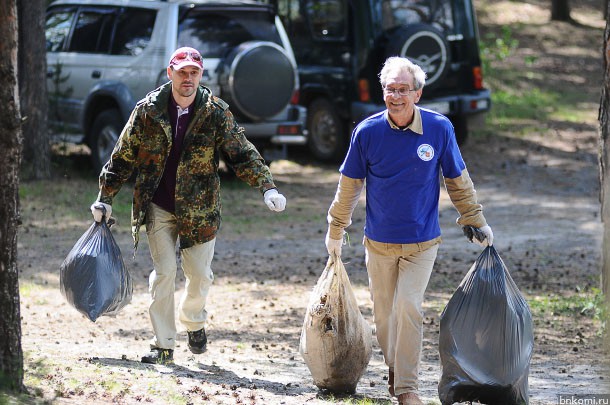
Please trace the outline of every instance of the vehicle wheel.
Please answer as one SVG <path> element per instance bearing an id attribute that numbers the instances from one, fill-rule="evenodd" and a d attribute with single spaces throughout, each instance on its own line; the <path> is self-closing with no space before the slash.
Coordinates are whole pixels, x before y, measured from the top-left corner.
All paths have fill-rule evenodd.
<path id="1" fill-rule="evenodd" d="M 224 62 L 224 72 L 221 76 L 222 98 L 244 115 L 255 121 L 264 120 L 280 113 L 290 102 L 298 82 L 297 68 L 293 61 L 284 49 L 275 43 L 264 41 L 250 41 L 241 44 L 231 52 Z"/>
<path id="2" fill-rule="evenodd" d="M 317 99 L 308 106 L 307 121 L 307 127 L 309 132 L 308 139 L 308 146 L 314 157 L 322 161 L 339 161 L 344 158 L 348 143 L 347 141 L 348 137 L 344 129 L 344 125 L 331 103 L 325 99 Z"/>
<path id="3" fill-rule="evenodd" d="M 99 173 L 110 157 L 121 132 L 122 128 L 122 118 L 118 110 L 112 109 L 101 112 L 96 118 L 93 124 L 89 140 L 89 144 L 91 149 L 91 157 L 94 170 Z"/>
<path id="4" fill-rule="evenodd" d="M 464 116 L 457 116 L 451 118 L 454 128 L 458 145 L 461 146 L 465 143 L 468 137 L 468 129 L 467 118 Z"/>
<path id="5" fill-rule="evenodd" d="M 441 83 L 449 68 L 450 54 L 449 47 L 442 32 L 430 25 L 426 24 L 413 24 L 399 29 L 391 35 L 387 49 L 387 56 L 397 56 L 406 57 L 421 67 L 427 73 L 426 88 L 430 89 Z"/>

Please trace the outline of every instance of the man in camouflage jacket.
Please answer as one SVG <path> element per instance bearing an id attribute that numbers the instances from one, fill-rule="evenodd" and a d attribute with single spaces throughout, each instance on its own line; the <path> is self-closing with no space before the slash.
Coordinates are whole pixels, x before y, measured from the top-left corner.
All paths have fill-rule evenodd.
<path id="1" fill-rule="evenodd" d="M 256 148 L 245 138 L 243 128 L 237 125 L 226 103 L 213 95 L 209 89 L 199 85 L 203 71 L 202 57 L 194 48 L 183 47 L 173 52 L 167 71 L 170 82 L 153 91 L 137 104 L 99 178 L 100 195 L 91 208 L 96 222 L 110 217 L 113 199 L 124 183 L 136 172 L 132 210 L 132 233 L 136 252 L 141 224 L 145 224 L 154 267 L 150 277 L 151 304 L 149 310 L 155 335 L 151 344 L 151 351 L 141 359 L 147 363 L 163 363 L 172 361 L 176 334 L 174 311 L 174 285 L 177 268 L 175 246 L 179 240 L 182 266 L 186 279 L 185 291 L 179 306 L 180 321 L 187 328 L 189 349 L 195 354 L 204 353 L 207 343 L 204 324 L 206 318 L 205 301 L 214 277 L 210 266 L 213 255 L 215 239 L 221 221 L 220 182 L 218 173 L 219 153 L 223 153 L 225 161 L 232 167 L 237 177 L 260 190 L 268 207 L 274 211 L 283 211 L 286 203 L 285 197 L 278 193 L 269 170 Z"/>

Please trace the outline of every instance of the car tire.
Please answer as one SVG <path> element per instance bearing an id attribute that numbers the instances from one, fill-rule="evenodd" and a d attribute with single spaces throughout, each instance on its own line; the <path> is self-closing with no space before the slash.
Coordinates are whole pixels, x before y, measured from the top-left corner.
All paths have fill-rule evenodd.
<path id="1" fill-rule="evenodd" d="M 308 145 L 311 152 L 315 158 L 322 161 L 331 162 L 339 161 L 344 158 L 347 148 L 348 138 L 345 132 L 345 126 L 332 104 L 327 99 L 317 99 L 308 105 L 307 122 L 307 127 L 309 132 L 308 139 Z"/>
<path id="2" fill-rule="evenodd" d="M 431 89 L 440 84 L 448 71 L 451 59 L 449 46 L 442 32 L 430 25 L 421 23 L 402 27 L 391 34 L 386 52 L 386 56 L 397 56 L 406 57 L 421 67 L 427 73 L 426 88 Z"/>
<path id="3" fill-rule="evenodd" d="M 298 83 L 297 69 L 294 62 L 282 47 L 274 43 L 266 41 L 248 41 L 237 46 L 224 61 L 223 72 L 221 78 L 222 98 L 240 113 L 255 121 L 259 121 L 270 118 L 278 114 L 289 104 Z"/>
<path id="4" fill-rule="evenodd" d="M 91 157 L 93 168 L 98 174 L 110 157 L 121 132 L 122 128 L 122 117 L 118 110 L 114 109 L 110 109 L 102 112 L 96 117 L 92 126 L 89 140 L 89 144 L 91 151 Z"/>

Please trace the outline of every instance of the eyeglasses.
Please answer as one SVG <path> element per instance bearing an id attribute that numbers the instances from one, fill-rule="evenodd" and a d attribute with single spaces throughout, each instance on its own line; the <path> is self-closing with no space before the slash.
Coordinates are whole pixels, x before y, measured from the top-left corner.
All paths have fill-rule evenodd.
<path id="1" fill-rule="evenodd" d="M 383 87 L 383 92 L 387 95 L 397 95 L 402 97 L 406 96 L 411 92 L 417 91 L 414 89 L 410 89 L 406 87 L 394 88 L 387 87 Z"/>
<path id="2" fill-rule="evenodd" d="M 171 64 L 177 64 L 185 60 L 189 59 L 195 62 L 202 63 L 202 58 L 200 54 L 196 52 L 186 51 L 185 51 L 177 53 L 173 58 L 172 57 Z"/>

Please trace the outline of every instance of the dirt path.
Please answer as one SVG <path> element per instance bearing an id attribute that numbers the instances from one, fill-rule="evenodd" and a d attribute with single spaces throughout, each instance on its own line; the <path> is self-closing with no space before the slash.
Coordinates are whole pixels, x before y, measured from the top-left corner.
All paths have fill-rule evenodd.
<path id="1" fill-rule="evenodd" d="M 225 225 L 218 239 L 214 270 L 217 278 L 209 300 L 209 350 L 205 355 L 192 356 L 186 347 L 184 331 L 180 336 L 175 366 L 145 366 L 138 361 L 152 336 L 147 314 L 147 275 L 152 268 L 145 242 L 135 261 L 126 260 L 135 277 L 134 301 L 114 318 L 102 317 L 94 325 L 70 307 L 59 293 L 57 268 L 90 219 L 69 226 L 64 233 L 51 237 L 44 221 L 26 227 L 20 243 L 22 279 L 29 286 L 22 295 L 23 346 L 27 356 L 27 372 L 38 376 L 46 398 L 58 395 L 56 403 L 109 403 L 249 403 L 264 404 L 347 403 L 363 397 L 375 403 L 389 402 L 385 379 L 386 368 L 375 342 L 373 358 L 358 387 L 357 396 L 341 400 L 324 397 L 317 390 L 298 352 L 298 341 L 308 296 L 326 261 L 323 239 L 325 230 L 324 213 L 333 195 L 337 179 L 336 168 L 279 161 L 273 168 L 281 188 L 289 200 L 288 213 L 277 216 L 266 212 L 257 194 L 233 180 L 225 179 Z M 566 153 L 531 142 L 500 137 L 485 139 L 469 147 L 464 153 L 497 238 L 495 245 L 529 302 L 546 297 L 566 297 L 597 286 L 600 238 L 593 132 L 579 141 L 588 145 L 579 153 Z M 535 319 L 536 346 L 530 373 L 531 404 L 554 404 L 558 394 L 606 393 L 607 372 L 603 370 L 601 344 L 593 318 L 574 312 L 545 313 Z M 427 295 L 425 335 L 420 392 L 429 403 L 439 403 L 436 392 L 440 371 L 437 343 L 440 311 L 480 251 L 466 242 L 454 224 L 455 213 L 443 193 L 441 215 L 444 240 Z M 364 203 L 358 206 L 351 232 L 352 246 L 345 248 L 344 258 L 365 317 L 372 323 L 371 304 L 368 294 L 361 241 Z M 125 253 L 130 251 L 130 240 L 122 220 L 114 231 Z M 244 217 L 263 215 L 263 220 L 244 221 Z M 177 294 L 181 294 L 183 279 L 177 281 Z"/>

